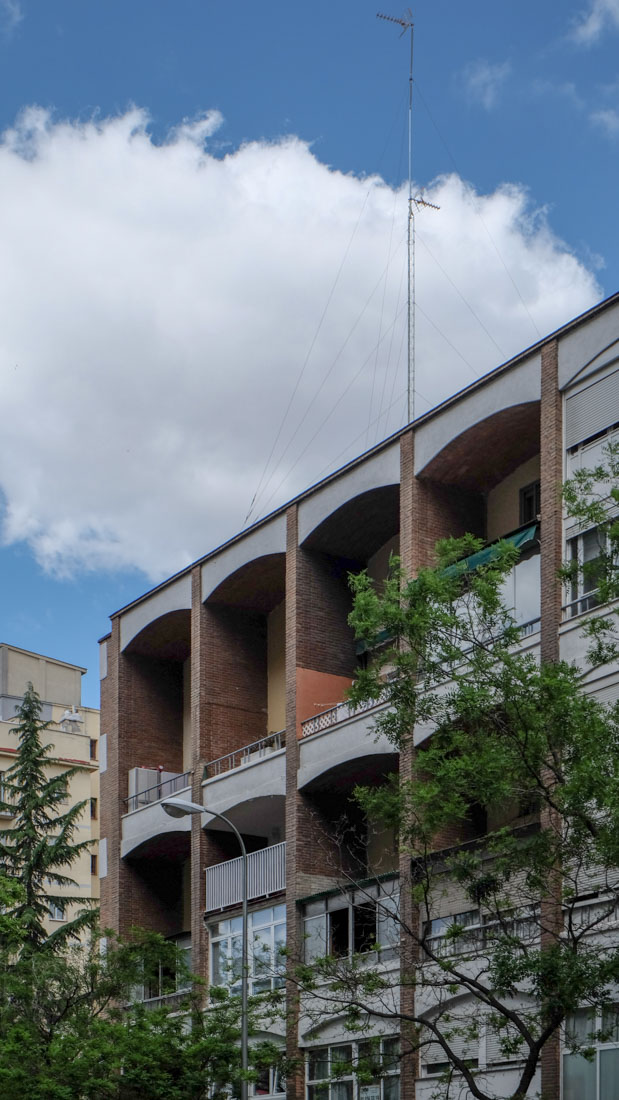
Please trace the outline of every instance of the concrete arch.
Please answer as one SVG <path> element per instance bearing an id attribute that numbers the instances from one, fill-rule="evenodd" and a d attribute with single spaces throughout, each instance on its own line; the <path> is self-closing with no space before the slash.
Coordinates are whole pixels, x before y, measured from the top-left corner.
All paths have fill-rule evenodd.
<path id="1" fill-rule="evenodd" d="M 391 538 L 399 532 L 399 482 L 392 483 L 370 488 L 342 502 L 306 534 L 302 542 L 304 548 L 330 554 L 353 561 L 365 562 Z"/>
<path id="2" fill-rule="evenodd" d="M 120 647 L 123 651 L 133 640 L 139 634 L 158 620 L 174 612 L 191 610 L 191 576 L 186 574 L 170 584 L 162 587 L 120 616 Z"/>
<path id="3" fill-rule="evenodd" d="M 121 857 L 135 859 L 176 859 L 189 855 L 191 824 L 191 817 L 173 819 L 166 814 L 160 803 L 155 803 L 123 818 L 122 825 Z"/>
<path id="4" fill-rule="evenodd" d="M 225 813 L 241 833 L 250 836 L 265 836 L 271 839 L 284 840 L 285 812 L 285 794 L 261 795 L 256 797 L 248 798 L 231 805 L 226 805 L 224 810 L 217 805 L 218 812 Z M 230 832 L 225 824 L 216 818 L 202 818 L 203 829 L 215 832 Z M 215 800 L 209 799 L 209 808 L 216 809 Z M 275 839 L 273 835 L 274 831 L 278 834 Z"/>
<path id="5" fill-rule="evenodd" d="M 299 746 L 299 765 L 296 784 L 300 790 L 316 790 L 326 784 L 331 788 L 340 786 L 343 790 L 369 781 L 382 771 L 386 774 L 397 770 L 399 757 L 392 744 L 383 735 L 377 736 L 372 717 L 368 715 L 360 715 L 337 727 L 310 736 L 302 740 Z"/>
<path id="6" fill-rule="evenodd" d="M 190 631 L 191 613 L 190 609 L 170 610 L 151 620 L 146 624 L 125 643 L 123 650 L 127 656 L 136 655 L 153 658 L 159 661 L 168 661 L 183 662 L 190 654 Z"/>
<path id="7" fill-rule="evenodd" d="M 211 603 L 242 608 L 246 610 L 268 613 L 285 598 L 285 552 L 277 552 L 250 559 L 222 578 L 206 598 Z"/>
<path id="8" fill-rule="evenodd" d="M 285 769 L 285 749 L 281 749 L 276 752 L 259 758 L 231 771 L 204 781 L 203 786 L 203 799 L 205 807 L 224 814 L 243 804 L 262 799 L 284 798 L 286 786 Z M 219 827 L 217 822 L 207 824 L 209 828 Z"/>
<path id="9" fill-rule="evenodd" d="M 299 543 L 303 545 L 312 541 L 312 537 L 319 527 L 346 506 L 374 491 L 398 486 L 400 479 L 400 463 L 399 440 L 373 455 L 364 462 L 357 465 L 321 486 L 299 503 L 298 516 Z M 336 549 L 331 553 L 339 553 Z M 382 542 L 386 541 L 387 535 Z"/>
<path id="10" fill-rule="evenodd" d="M 450 485 L 473 491 L 487 491 L 503 480 L 510 472 L 538 453 L 540 448 L 539 433 L 540 406 L 538 401 L 526 401 L 501 409 L 472 423 L 438 450 L 427 463 L 416 471 L 418 477 L 442 484 Z"/>
<path id="11" fill-rule="evenodd" d="M 203 602 L 213 597 L 213 593 L 229 578 L 254 561 L 263 561 L 274 556 L 286 554 L 286 514 L 280 514 L 226 546 L 208 558 L 201 567 L 201 598 Z"/>

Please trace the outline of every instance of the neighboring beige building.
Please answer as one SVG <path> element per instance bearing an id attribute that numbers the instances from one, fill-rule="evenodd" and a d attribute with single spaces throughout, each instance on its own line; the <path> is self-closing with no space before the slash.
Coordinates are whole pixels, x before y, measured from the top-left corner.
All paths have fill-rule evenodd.
<path id="1" fill-rule="evenodd" d="M 17 712 L 28 684 L 32 683 L 42 701 L 42 720 L 51 722 L 45 739 L 55 747 L 49 768 L 54 775 L 73 767 L 78 769 L 69 786 L 69 804 L 86 801 L 79 823 L 75 841 L 93 840 L 90 850 L 85 850 L 71 869 L 62 870 L 77 882 L 77 888 L 63 890 L 55 888 L 54 893 L 78 894 L 86 899 L 99 896 L 98 859 L 99 815 L 99 710 L 81 706 L 81 678 L 86 669 L 53 658 L 40 655 L 6 644 L 0 644 L 0 786 L 6 771 L 14 761 L 18 740 L 17 735 L 11 732 L 15 725 Z M 50 933 L 62 921 L 72 918 L 71 907 L 50 912 L 49 925 Z M 11 819 L 11 814 L 0 814 L 3 828 Z"/>

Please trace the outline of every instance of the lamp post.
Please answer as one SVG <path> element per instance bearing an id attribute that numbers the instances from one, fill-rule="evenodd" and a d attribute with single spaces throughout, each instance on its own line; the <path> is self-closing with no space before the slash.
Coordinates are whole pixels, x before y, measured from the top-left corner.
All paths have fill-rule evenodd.
<path id="1" fill-rule="evenodd" d="M 165 812 L 171 817 L 178 818 L 186 816 L 207 814 L 224 822 L 236 836 L 241 850 L 242 870 L 242 928 L 241 1017 L 241 1066 L 242 1070 L 241 1087 L 241 1100 L 247 1100 L 248 1094 L 247 1072 L 248 1068 L 248 912 L 247 852 L 242 836 L 234 824 L 225 816 L 188 800 L 169 798 L 162 800 L 161 804 Z"/>

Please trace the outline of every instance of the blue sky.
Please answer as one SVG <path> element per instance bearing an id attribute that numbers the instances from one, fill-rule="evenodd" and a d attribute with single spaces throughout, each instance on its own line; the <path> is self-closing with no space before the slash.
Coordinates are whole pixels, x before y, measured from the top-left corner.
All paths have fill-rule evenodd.
<path id="1" fill-rule="evenodd" d="M 0 362 L 5 413 L 0 467 L 4 640 L 96 669 L 96 638 L 107 630 L 108 613 L 241 528 L 257 489 L 253 519 L 403 423 L 402 296 L 408 42 L 364 0 L 250 4 L 187 0 L 0 1 L 0 234 L 5 243 L 0 260 Z M 419 408 L 420 412 L 617 288 L 619 265 L 616 206 L 619 135 L 619 0 L 506 4 L 427 0 L 415 6 L 414 184 L 442 207 L 418 218 Z M 84 702 L 98 704 L 96 672 L 85 680 Z"/>

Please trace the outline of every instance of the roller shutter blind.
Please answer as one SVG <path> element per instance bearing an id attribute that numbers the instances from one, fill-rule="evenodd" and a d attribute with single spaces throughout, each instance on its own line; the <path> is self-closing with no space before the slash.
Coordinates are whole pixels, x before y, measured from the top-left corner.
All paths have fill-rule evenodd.
<path id="1" fill-rule="evenodd" d="M 613 372 L 599 379 L 577 393 L 566 398 L 566 447 L 570 448 L 610 427 L 619 420 L 619 368 L 616 368 Z"/>

